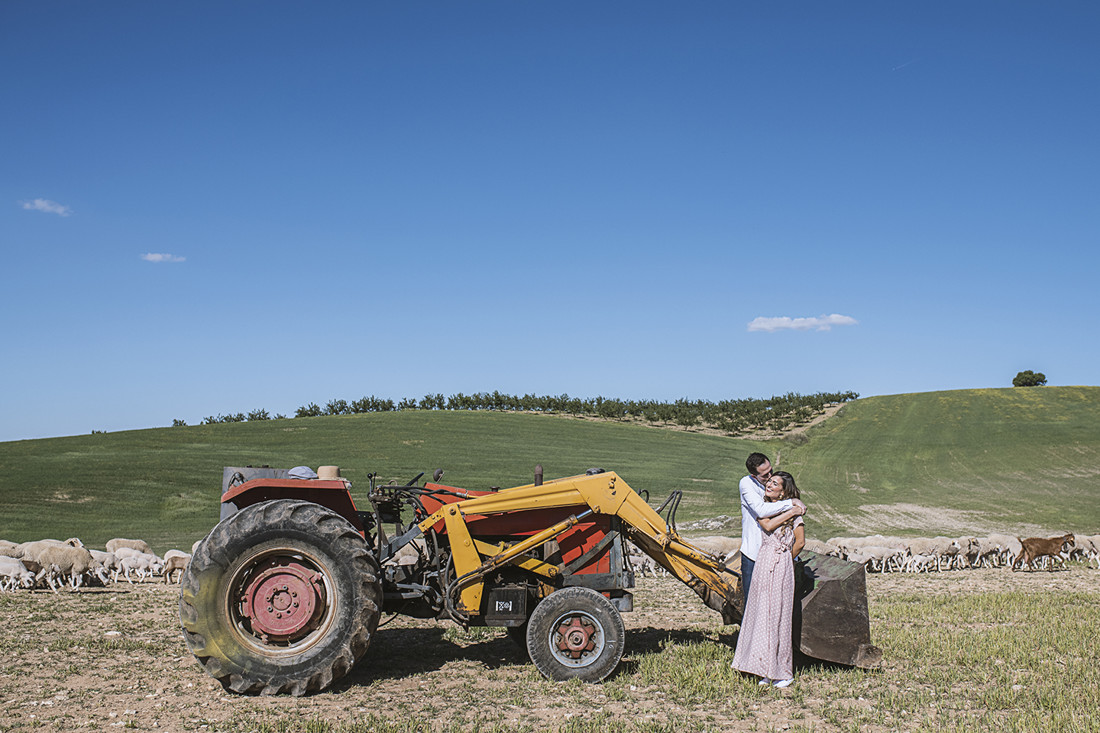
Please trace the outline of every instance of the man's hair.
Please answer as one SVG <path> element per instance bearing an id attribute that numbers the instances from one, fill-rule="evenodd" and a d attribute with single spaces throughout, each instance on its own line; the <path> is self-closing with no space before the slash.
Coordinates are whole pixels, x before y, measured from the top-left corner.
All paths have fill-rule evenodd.
<path id="1" fill-rule="evenodd" d="M 796 499 L 800 499 L 800 491 L 796 485 L 793 476 L 789 473 L 785 471 L 777 471 L 773 473 L 773 478 L 777 477 L 781 479 L 783 483 L 783 488 L 781 500 Z"/>
<path id="2" fill-rule="evenodd" d="M 746 467 L 750 475 L 755 476 L 758 474 L 758 469 L 763 463 L 768 462 L 768 458 L 763 453 L 755 452 L 750 454 L 746 460 Z"/>

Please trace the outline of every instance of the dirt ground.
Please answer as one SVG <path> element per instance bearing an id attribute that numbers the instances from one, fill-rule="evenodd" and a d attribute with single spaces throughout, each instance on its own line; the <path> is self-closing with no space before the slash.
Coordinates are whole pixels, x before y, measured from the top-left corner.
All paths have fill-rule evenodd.
<path id="1" fill-rule="evenodd" d="M 328 691 L 303 698 L 242 697 L 227 693 L 202 671 L 181 640 L 177 615 L 177 587 L 151 581 L 66 592 L 20 591 L 0 594 L 0 648 L 0 731 L 97 729 L 186 730 L 329 730 L 375 714 L 389 723 L 411 721 L 437 728 L 462 728 L 474 721 L 483 728 L 545 730 L 601 715 L 628 721 L 698 721 L 697 729 L 748 730 L 837 729 L 806 712 L 813 697 L 831 694 L 820 685 L 802 692 L 798 704 L 790 697 L 764 696 L 739 718 L 716 723 L 714 702 L 682 702 L 672 691 L 647 681 L 643 661 L 671 645 L 698 642 L 731 643 L 733 627 L 724 627 L 689 589 L 672 579 L 640 579 L 634 612 L 623 615 L 628 630 L 627 649 L 620 672 L 604 685 L 554 684 L 543 680 L 501 629 L 477 629 L 466 632 L 449 623 L 397 618 L 379 629 L 364 661 Z M 952 594 L 1007 590 L 1100 593 L 1100 572 L 1079 567 L 1064 572 L 1011 572 L 1004 568 L 919 575 L 870 575 L 868 581 L 870 604 L 891 593 Z"/>

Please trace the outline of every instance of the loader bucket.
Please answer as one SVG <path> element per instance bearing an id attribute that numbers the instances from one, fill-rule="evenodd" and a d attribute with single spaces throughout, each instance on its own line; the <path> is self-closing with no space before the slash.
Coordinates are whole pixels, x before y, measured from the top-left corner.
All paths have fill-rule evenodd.
<path id="1" fill-rule="evenodd" d="M 863 565 L 803 550 L 796 564 L 796 606 L 793 631 L 796 639 L 800 639 L 799 648 L 807 657 L 863 668 L 875 668 L 881 663 L 882 651 L 871 643 L 865 569 Z"/>

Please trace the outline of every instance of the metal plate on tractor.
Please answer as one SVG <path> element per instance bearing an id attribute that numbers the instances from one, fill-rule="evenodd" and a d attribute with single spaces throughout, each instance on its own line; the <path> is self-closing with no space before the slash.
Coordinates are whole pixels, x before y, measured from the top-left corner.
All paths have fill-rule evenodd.
<path id="1" fill-rule="evenodd" d="M 492 626 L 519 626 L 527 621 L 527 602 L 528 594 L 526 586 L 502 586 L 493 588 L 488 592 L 485 619 L 486 624 Z"/>

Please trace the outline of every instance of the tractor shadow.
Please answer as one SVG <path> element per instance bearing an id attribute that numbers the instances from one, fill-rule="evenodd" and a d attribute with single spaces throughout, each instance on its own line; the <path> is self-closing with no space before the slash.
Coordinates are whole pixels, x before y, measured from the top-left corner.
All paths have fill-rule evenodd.
<path id="1" fill-rule="evenodd" d="M 364 657 L 348 674 L 330 689 L 337 690 L 368 685 L 376 681 L 402 679 L 438 670 L 452 662 L 470 662 L 488 670 L 526 664 L 528 660 L 527 653 L 501 630 L 496 637 L 480 639 L 475 638 L 456 641 L 448 637 L 448 628 L 408 628 L 378 629 Z"/>
<path id="2" fill-rule="evenodd" d="M 654 627 L 627 629 L 625 655 L 640 655 L 658 653 L 670 645 L 684 645 L 704 643 L 712 643 L 728 646 L 732 649 L 737 639 L 737 631 L 713 633 L 700 630 Z"/>
<path id="3" fill-rule="evenodd" d="M 333 692 L 366 686 L 379 681 L 400 680 L 439 670 L 449 663 L 471 663 L 485 670 L 526 666 L 530 663 L 526 650 L 516 643 L 501 629 L 493 638 L 453 640 L 453 631 L 448 635 L 449 627 L 381 629 L 377 631 L 365 656 L 349 673 L 330 688 Z M 636 672 L 641 655 L 660 653 L 669 646 L 708 643 L 725 645 L 732 650 L 736 643 L 737 632 L 717 633 L 694 630 L 646 627 L 626 630 L 624 658 L 613 677 Z"/>

